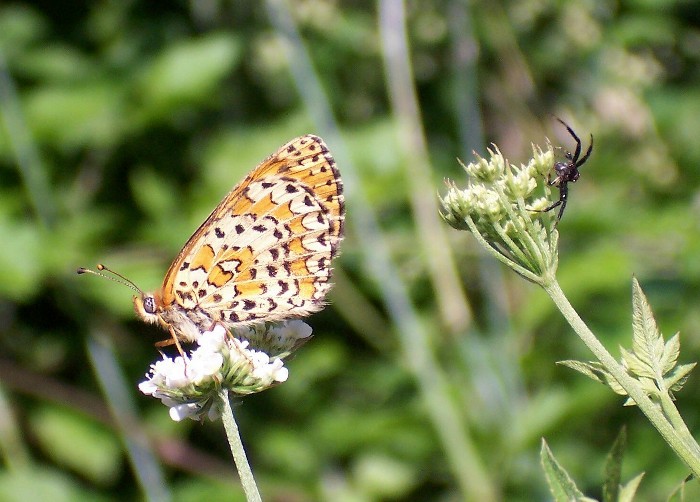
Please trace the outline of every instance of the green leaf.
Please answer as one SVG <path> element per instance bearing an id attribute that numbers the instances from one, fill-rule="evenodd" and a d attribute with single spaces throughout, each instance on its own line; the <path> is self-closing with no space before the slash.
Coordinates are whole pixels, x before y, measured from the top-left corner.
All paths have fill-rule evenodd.
<path id="1" fill-rule="evenodd" d="M 587 376 L 597 382 L 604 384 L 611 388 L 615 393 L 623 396 L 627 396 L 627 393 L 612 375 L 603 367 L 601 363 L 592 361 L 588 362 L 585 362 L 573 360 L 563 360 L 556 363 L 575 370 Z"/>
<path id="2" fill-rule="evenodd" d="M 640 363 L 630 367 L 631 371 L 641 376 L 647 376 L 651 378 L 658 378 L 662 376 L 660 369 L 664 351 L 664 342 L 646 298 L 636 278 L 633 278 L 633 353 Z"/>
<path id="3" fill-rule="evenodd" d="M 119 84 L 106 79 L 94 79 L 76 84 L 39 87 L 27 95 L 25 109 L 35 137 L 39 140 L 68 150 L 75 149 L 88 145 L 92 148 L 113 146 L 121 138 L 127 125 L 127 118 L 124 114 L 124 92 Z"/>
<path id="4" fill-rule="evenodd" d="M 606 384 L 617 394 L 623 396 L 628 396 L 627 392 L 617 381 L 612 375 L 606 372 L 605 374 L 606 378 Z"/>
<path id="5" fill-rule="evenodd" d="M 614 442 L 612 447 L 606 458 L 604 470 L 603 502 L 617 502 L 620 487 L 621 477 L 621 471 L 623 458 L 626 447 L 627 436 L 625 427 L 622 427 Z"/>
<path id="6" fill-rule="evenodd" d="M 1 191 L 0 196 L 0 251 L 0 298 L 25 301 L 35 295 L 40 284 L 44 264 L 40 258 L 42 250 L 43 236 L 40 228 L 29 220 L 17 218 L 13 219 L 10 215 L 14 208 L 17 199 L 8 191 Z"/>
<path id="7" fill-rule="evenodd" d="M 587 497 L 577 488 L 575 483 L 564 469 L 556 460 L 544 439 L 543 438 L 540 457 L 542 466 L 551 492 L 555 501 L 562 502 L 581 501 L 581 502 L 594 500 Z"/>
<path id="8" fill-rule="evenodd" d="M 618 502 L 631 502 L 633 501 L 640 483 L 645 473 L 641 473 L 635 477 L 627 483 L 621 487 L 617 501 Z"/>
<path id="9" fill-rule="evenodd" d="M 680 365 L 675 368 L 664 380 L 666 385 L 669 390 L 674 391 L 680 391 L 687 380 L 689 373 L 693 370 L 697 363 L 690 363 L 688 364 Z"/>
<path id="10" fill-rule="evenodd" d="M 632 398 L 631 397 L 627 399 L 623 404 L 624 407 L 633 406 L 637 405 L 636 404 L 636 401 Z"/>
<path id="11" fill-rule="evenodd" d="M 20 54 L 24 55 L 24 49 L 44 37 L 49 29 L 47 21 L 36 8 L 30 8 L 28 4 L 23 4 L 19 3 L 13 4 L 8 2 L 1 7 L 0 12 L 0 46 L 5 56 L 11 63 L 15 55 Z M 47 47 L 47 44 L 42 47 Z"/>
<path id="12" fill-rule="evenodd" d="M 111 500 L 75 477 L 64 471 L 39 465 L 15 470 L 4 470 L 0 472 L 0 499 L 4 502 L 34 502 L 38 501 L 67 502 L 81 501 L 104 502 Z"/>
<path id="13" fill-rule="evenodd" d="M 653 367 L 651 366 L 645 361 L 639 358 L 636 354 L 621 347 L 622 360 L 628 372 L 639 377 L 655 378 L 656 374 Z"/>
<path id="14" fill-rule="evenodd" d="M 237 64 L 240 59 L 241 45 L 238 39 L 227 33 L 211 33 L 197 39 L 185 41 L 170 45 L 144 72 L 140 87 L 142 101 L 148 108 L 145 114 L 153 113 L 158 116 L 171 113 L 174 108 L 209 101 L 220 86 L 220 82 Z"/>
<path id="15" fill-rule="evenodd" d="M 113 483 L 120 474 L 121 462 L 121 450 L 119 442 L 107 429 L 93 421 L 86 419 L 83 415 L 64 408 L 46 406 L 39 409 L 31 417 L 32 432 L 46 454 L 60 464 L 78 472 L 81 476 L 103 485 Z"/>
<path id="16" fill-rule="evenodd" d="M 566 360 L 562 361 L 558 361 L 557 364 L 570 368 L 592 379 L 597 382 L 607 385 L 607 381 L 610 376 L 600 364 L 595 362 L 586 362 L 574 360 Z"/>
<path id="17" fill-rule="evenodd" d="M 665 344 L 661 362 L 661 370 L 664 375 L 673 369 L 677 362 L 680 351 L 680 346 L 679 333 L 677 333 L 669 339 Z"/>

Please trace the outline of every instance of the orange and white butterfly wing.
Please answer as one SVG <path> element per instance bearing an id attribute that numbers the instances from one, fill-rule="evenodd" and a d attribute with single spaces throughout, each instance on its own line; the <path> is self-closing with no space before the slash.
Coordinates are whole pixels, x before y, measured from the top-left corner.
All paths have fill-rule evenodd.
<path id="1" fill-rule="evenodd" d="M 330 288 L 330 261 L 337 253 L 343 231 L 344 209 L 342 182 L 334 161 L 323 140 L 312 134 L 293 139 L 264 161 L 227 195 L 189 240 L 167 272 L 161 292 L 162 318 L 178 332 L 186 331 L 186 326 L 178 326 L 190 322 L 202 329 L 207 329 L 215 322 L 242 324 L 304 316 L 321 308 L 326 294 Z"/>

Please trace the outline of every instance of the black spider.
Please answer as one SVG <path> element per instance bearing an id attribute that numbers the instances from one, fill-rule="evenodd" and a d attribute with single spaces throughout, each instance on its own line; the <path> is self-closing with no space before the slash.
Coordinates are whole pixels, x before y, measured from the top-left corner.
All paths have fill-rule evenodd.
<path id="1" fill-rule="evenodd" d="M 593 135 L 590 136 L 590 144 L 584 156 L 579 159 L 582 149 L 582 144 L 580 139 L 569 125 L 557 117 L 555 117 L 561 124 L 565 126 L 570 135 L 576 140 L 576 148 L 573 155 L 569 152 L 565 153 L 566 161 L 555 162 L 554 167 L 556 178 L 547 180 L 548 186 L 556 186 L 559 190 L 559 200 L 553 203 L 545 209 L 537 212 L 547 212 L 561 205 L 557 218 L 557 223 L 561 218 L 567 203 L 568 189 L 568 183 L 577 181 L 580 176 L 579 168 L 587 161 L 592 151 L 593 145 Z"/>

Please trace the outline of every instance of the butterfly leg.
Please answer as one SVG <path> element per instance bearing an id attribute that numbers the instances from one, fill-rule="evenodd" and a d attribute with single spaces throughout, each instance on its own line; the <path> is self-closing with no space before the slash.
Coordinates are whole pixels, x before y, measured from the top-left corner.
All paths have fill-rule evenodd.
<path id="1" fill-rule="evenodd" d="M 160 348 L 169 346 L 176 345 L 179 353 L 184 359 L 185 355 L 181 345 L 172 327 L 169 328 L 171 338 L 157 342 L 156 341 L 155 346 Z"/>
<path id="2" fill-rule="evenodd" d="M 178 339 L 172 327 L 171 326 L 169 330 L 173 339 L 178 351 L 186 362 L 186 358 L 184 352 Z"/>

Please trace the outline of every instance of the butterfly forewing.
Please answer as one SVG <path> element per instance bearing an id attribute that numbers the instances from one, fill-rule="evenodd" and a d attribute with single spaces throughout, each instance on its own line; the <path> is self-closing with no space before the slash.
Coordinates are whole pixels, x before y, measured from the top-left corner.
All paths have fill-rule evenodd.
<path id="1" fill-rule="evenodd" d="M 330 287 L 330 261 L 336 254 L 343 230 L 344 206 L 341 180 L 333 159 L 322 140 L 311 134 L 292 140 L 263 162 L 226 196 L 190 239 L 168 270 L 161 292 L 160 309 L 162 318 L 184 339 L 192 339 L 193 328 L 208 329 L 216 322 L 235 324 L 277 320 L 306 315 L 321 308 L 324 297 Z"/>

